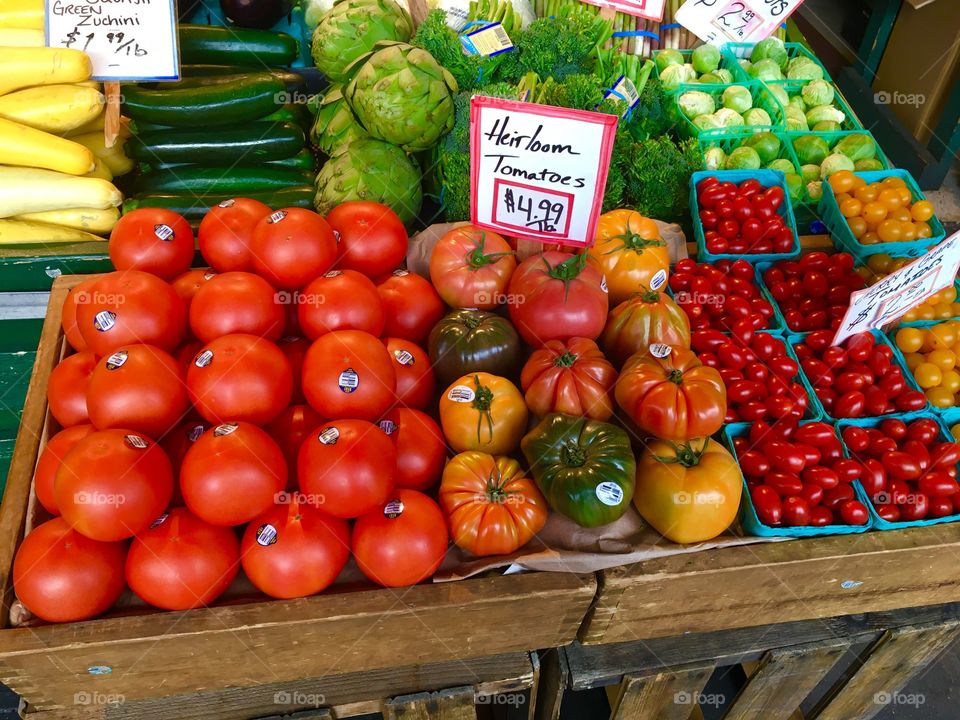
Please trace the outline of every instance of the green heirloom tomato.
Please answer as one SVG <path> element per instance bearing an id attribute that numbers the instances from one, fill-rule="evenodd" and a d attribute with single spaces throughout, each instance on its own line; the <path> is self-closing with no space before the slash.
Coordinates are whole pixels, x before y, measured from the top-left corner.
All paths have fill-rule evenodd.
<path id="1" fill-rule="evenodd" d="M 486 372 L 494 375 L 511 378 L 515 377 L 520 363 L 520 339 L 509 320 L 493 313 L 470 309 L 460 309 L 450 313 L 440 320 L 430 333 L 428 344 L 429 357 L 437 378 L 438 385 L 444 387 L 466 374 L 476 372 Z"/>
<path id="2" fill-rule="evenodd" d="M 552 508 L 583 527 L 596 527 L 610 523 L 621 517 L 629 507 L 634 492 L 636 465 L 629 438 L 625 431 L 611 424 L 586 418 L 554 413 L 547 416 L 522 439 L 521 446 L 534 478 Z"/>

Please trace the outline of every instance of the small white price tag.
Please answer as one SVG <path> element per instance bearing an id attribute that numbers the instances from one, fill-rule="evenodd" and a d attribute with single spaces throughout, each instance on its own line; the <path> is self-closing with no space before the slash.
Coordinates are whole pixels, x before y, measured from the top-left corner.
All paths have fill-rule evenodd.
<path id="1" fill-rule="evenodd" d="M 911 309 L 920 305 L 937 292 L 953 284 L 960 266 L 960 233 L 956 233 L 924 255 L 870 287 L 852 294 L 849 307 L 833 340 L 833 345 L 838 345 L 850 336 L 886 325 L 898 319 Z"/>
<path id="2" fill-rule="evenodd" d="M 471 99 L 471 219 L 473 224 L 513 236 L 544 242 L 586 247 L 592 244 L 601 208 L 617 123 L 617 117 L 606 113 L 587 112 L 476 95 Z"/>
<path id="3" fill-rule="evenodd" d="M 705 42 L 719 45 L 728 42 L 757 42 L 770 36 L 805 0 L 687 0 L 676 13 L 676 22 L 687 28 Z"/>
<path id="4" fill-rule="evenodd" d="M 468 54 L 486 56 L 494 56 L 512 49 L 514 46 L 507 33 L 500 22 L 488 24 L 460 36 L 461 43 Z"/>
<path id="5" fill-rule="evenodd" d="M 610 89 L 604 92 L 604 98 L 610 98 L 619 103 L 621 102 L 626 104 L 626 108 L 621 115 L 622 118 L 635 108 L 641 98 L 633 82 L 624 75 L 621 75 Z"/>
<path id="6" fill-rule="evenodd" d="M 176 7 L 174 0 L 131 0 L 125 3 L 114 0 L 45 0 L 45 44 L 49 47 L 57 47 L 81 50 L 90 56 L 93 66 L 93 80 L 114 81 L 120 80 L 141 81 L 175 80 L 179 79 L 179 69 Z"/>

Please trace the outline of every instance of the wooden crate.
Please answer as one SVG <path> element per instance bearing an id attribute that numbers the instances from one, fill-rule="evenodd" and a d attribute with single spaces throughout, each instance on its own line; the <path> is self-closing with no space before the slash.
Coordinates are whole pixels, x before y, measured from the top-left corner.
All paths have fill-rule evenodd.
<path id="1" fill-rule="evenodd" d="M 25 527 L 34 465 L 47 436 L 54 429 L 46 407 L 45 390 L 50 372 L 64 352 L 65 342 L 60 325 L 60 310 L 68 290 L 85 278 L 72 275 L 55 280 L 41 338 L 0 515 L 0 680 L 27 699 L 38 710 L 72 708 L 75 693 L 87 691 L 123 695 L 127 702 L 189 692 L 235 688 L 406 665 L 464 659 L 561 645 L 572 641 L 597 589 L 595 576 L 547 573 L 500 576 L 398 589 L 364 589 L 352 592 L 332 592 L 297 600 L 227 604 L 185 612 L 118 613 L 86 622 L 25 628 L 8 627 L 8 610 L 14 598 L 10 577 L 12 561 Z"/>

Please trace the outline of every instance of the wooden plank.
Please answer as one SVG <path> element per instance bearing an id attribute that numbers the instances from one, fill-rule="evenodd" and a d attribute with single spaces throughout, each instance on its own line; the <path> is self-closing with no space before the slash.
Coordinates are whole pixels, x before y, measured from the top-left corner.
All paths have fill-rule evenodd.
<path id="1" fill-rule="evenodd" d="M 567 664 L 565 648 L 552 648 L 540 652 L 541 673 L 537 693 L 537 705 L 536 720 L 559 720 L 563 696 L 569 682 L 569 672 Z"/>
<path id="2" fill-rule="evenodd" d="M 936 659 L 944 649 L 960 636 L 960 623 L 951 622 L 946 624 L 909 626 L 889 631 L 871 648 L 864 662 L 849 678 L 839 684 L 810 715 L 811 720 L 869 720 L 891 704 L 917 707 L 923 703 L 923 698 L 913 698 L 901 692 L 910 679 Z"/>
<path id="3" fill-rule="evenodd" d="M 937 526 L 733 547 L 682 555 L 676 555 L 600 572 L 599 594 L 580 632 L 581 643 L 613 643 L 675 635 L 677 627 L 693 633 L 830 617 L 859 612 L 879 611 L 960 601 L 960 577 L 952 568 L 960 546 L 960 523 Z"/>
<path id="4" fill-rule="evenodd" d="M 712 664 L 679 667 L 663 671 L 651 676 L 626 676 L 621 684 L 615 701 L 611 703 L 611 720 L 689 720 L 693 705 L 697 705 L 703 689 L 715 668 Z"/>
<path id="5" fill-rule="evenodd" d="M 802 645 L 784 649 L 777 649 L 767 652 L 748 677 L 748 682 L 737 696 L 725 715 L 723 720 L 753 720 L 758 717 L 767 720 L 789 720 L 803 701 L 843 655 L 849 646 L 848 641 L 836 640 L 831 642 Z"/>
<path id="6" fill-rule="evenodd" d="M 385 703 L 383 715 L 385 720 L 475 720 L 477 716 L 474 701 L 474 689 L 468 686 L 435 692 L 415 694 L 393 698 Z"/>

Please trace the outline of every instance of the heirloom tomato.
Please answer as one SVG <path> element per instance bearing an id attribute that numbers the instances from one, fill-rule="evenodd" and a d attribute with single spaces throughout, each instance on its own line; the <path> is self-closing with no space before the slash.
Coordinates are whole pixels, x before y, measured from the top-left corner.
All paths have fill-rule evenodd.
<path id="1" fill-rule="evenodd" d="M 651 344 L 658 343 L 689 348 L 691 341 L 690 325 L 686 313 L 664 293 L 653 291 L 645 291 L 635 294 L 611 310 L 601 340 L 601 344 L 606 354 L 617 367 L 621 367 L 631 355 L 641 351 L 645 352 Z"/>
<path id="2" fill-rule="evenodd" d="M 613 388 L 617 374 L 615 368 L 607 360 L 594 341 L 584 338 L 572 338 L 566 341 L 550 340 L 530 356 L 521 373 L 521 385 L 525 393 L 525 401 L 533 414 L 542 417 L 552 412 L 556 412 L 602 420 L 607 420 L 613 413 Z"/>
<path id="3" fill-rule="evenodd" d="M 615 385 L 615 396 L 619 405 L 642 431 L 666 440 L 683 441 L 712 435 L 722 427 L 726 411 L 726 389 L 722 378 L 716 369 L 703 365 L 689 349 L 667 346 L 669 353 L 662 357 L 639 353 L 627 362 Z"/>
<path id="4" fill-rule="evenodd" d="M 469 372 L 488 372 L 495 375 L 514 377 L 518 366 L 521 351 L 519 336 L 509 320 L 492 313 L 470 309 L 460 309 L 449 313 L 434 327 L 429 336 L 428 351 L 438 382 L 443 386 Z"/>
<path id="5" fill-rule="evenodd" d="M 645 289 L 659 289 L 667 283 L 670 263 L 668 249 L 655 222 L 632 210 L 618 209 L 600 215 L 594 245 L 586 252 L 605 277 L 609 290 L 609 301 L 611 305 L 617 305 L 626 300 L 633 294 Z"/>
<path id="6" fill-rule="evenodd" d="M 507 285 L 517 266 L 514 251 L 503 237 L 493 232 L 466 225 L 451 230 L 438 240 L 431 253 L 429 266 L 430 278 L 442 299 L 452 308 L 465 308 L 492 309 L 503 303 Z"/>
<path id="7" fill-rule="evenodd" d="M 385 315 L 384 336 L 404 338 L 421 345 L 425 344 L 431 330 L 443 316 L 445 311 L 444 303 L 432 285 L 427 279 L 406 270 L 397 270 L 381 280 L 377 287 Z"/>
<path id="8" fill-rule="evenodd" d="M 481 372 L 465 375 L 452 383 L 440 399 L 439 413 L 443 431 L 451 447 L 456 451 L 478 450 L 492 454 L 507 454 L 516 449 L 527 426 L 528 411 L 522 395 L 513 383 L 505 378 Z"/>

